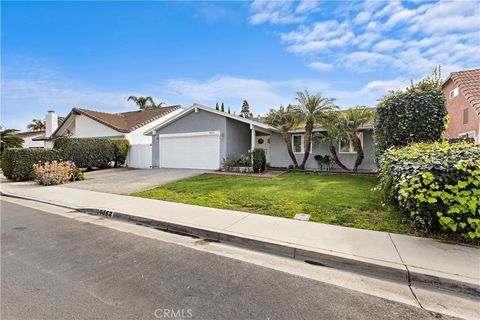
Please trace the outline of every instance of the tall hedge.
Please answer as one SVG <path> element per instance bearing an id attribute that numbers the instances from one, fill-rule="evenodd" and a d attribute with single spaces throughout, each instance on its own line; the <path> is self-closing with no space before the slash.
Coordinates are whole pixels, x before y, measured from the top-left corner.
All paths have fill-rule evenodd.
<path id="1" fill-rule="evenodd" d="M 384 151 L 391 147 L 402 147 L 417 142 L 433 142 L 442 140 L 442 135 L 447 123 L 447 110 L 440 77 L 439 72 L 435 71 L 432 75 L 425 78 L 416 84 L 413 84 L 406 89 L 393 92 L 381 99 L 378 105 L 374 125 L 374 143 L 375 155 L 378 162 Z"/>
<path id="2" fill-rule="evenodd" d="M 427 232 L 438 232 L 443 230 L 449 233 L 458 234 L 466 238 L 475 239 L 480 238 L 480 146 L 469 143 L 450 144 L 446 143 L 418 143 L 402 148 L 388 150 L 381 158 L 381 164 L 380 168 L 382 185 L 385 195 L 403 212 L 408 216 L 416 227 Z"/>
<path id="3" fill-rule="evenodd" d="M 128 139 L 117 139 L 81 138 L 60 138 L 55 140 L 54 148 L 60 151 L 64 159 L 73 161 L 77 167 L 84 168 L 106 168 L 110 163 L 115 162 L 121 164 L 125 162 L 127 152 L 128 152 Z"/>
<path id="4" fill-rule="evenodd" d="M 125 164 L 130 144 L 129 143 L 128 139 L 124 138 L 114 138 L 109 141 L 113 142 L 115 158 L 114 156 L 115 166 Z"/>
<path id="5" fill-rule="evenodd" d="M 28 181 L 34 179 L 33 164 L 53 161 L 62 159 L 61 153 L 57 150 L 52 149 L 30 148 L 7 148 L 2 153 L 2 160 L 1 165 L 4 176 L 12 181 Z"/>

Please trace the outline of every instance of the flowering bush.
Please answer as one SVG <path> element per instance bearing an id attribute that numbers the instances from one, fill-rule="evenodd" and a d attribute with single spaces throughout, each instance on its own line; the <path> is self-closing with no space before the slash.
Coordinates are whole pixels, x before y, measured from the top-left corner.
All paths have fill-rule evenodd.
<path id="1" fill-rule="evenodd" d="M 79 180 L 83 180 L 83 173 L 77 169 L 74 162 L 70 161 L 53 161 L 51 162 L 46 162 L 42 164 L 34 164 L 33 167 L 35 178 L 41 185 L 54 185 L 61 184 L 65 183 L 69 181 Z"/>

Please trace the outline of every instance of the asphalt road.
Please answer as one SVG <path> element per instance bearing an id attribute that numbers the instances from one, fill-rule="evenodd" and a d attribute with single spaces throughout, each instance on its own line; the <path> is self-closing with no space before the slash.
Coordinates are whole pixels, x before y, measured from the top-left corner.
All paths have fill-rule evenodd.
<path id="1" fill-rule="evenodd" d="M 425 319 L 433 317 L 427 311 L 332 285 L 296 276 L 225 257 L 74 220 L 3 201 L 1 205 L 1 319 L 295 319 Z"/>

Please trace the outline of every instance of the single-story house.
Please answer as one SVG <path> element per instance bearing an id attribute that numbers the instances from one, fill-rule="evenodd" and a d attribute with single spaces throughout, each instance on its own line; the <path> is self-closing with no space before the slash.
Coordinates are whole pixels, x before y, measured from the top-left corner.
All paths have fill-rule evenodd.
<path id="1" fill-rule="evenodd" d="M 45 141 L 44 141 L 46 133 L 46 130 L 36 130 L 34 131 L 29 131 L 17 132 L 14 134 L 20 137 L 24 140 L 24 141 L 22 145 L 23 148 L 44 148 L 45 146 Z M 57 126 L 61 125 L 65 118 L 63 117 L 58 116 L 57 119 Z"/>
<path id="2" fill-rule="evenodd" d="M 465 138 L 473 139 L 476 143 L 480 143 L 480 69 L 474 69 L 464 71 L 452 72 L 443 84 L 443 90 L 446 100 L 447 108 L 450 119 L 450 122 L 445 133 L 446 139 Z"/>
<path id="3" fill-rule="evenodd" d="M 272 167 L 288 167 L 292 162 L 283 138 L 277 129 L 257 120 L 245 118 L 197 104 L 178 113 L 169 119 L 157 125 L 146 131 L 145 135 L 151 136 L 152 156 L 151 167 L 204 169 L 217 170 L 221 168 L 223 162 L 229 157 L 239 158 L 242 154 L 247 154 L 255 148 L 261 148 L 266 151 L 267 161 Z M 361 136 L 365 157 L 359 169 L 372 171 L 376 169 L 373 153 L 373 131 L 371 126 L 361 127 Z M 292 139 L 292 146 L 298 162 L 301 163 L 304 153 L 304 130 L 291 131 Z M 348 167 L 352 168 L 356 158 L 352 145 L 348 144 L 339 145 L 337 150 L 340 160 Z M 314 158 L 315 155 L 331 155 L 327 145 L 311 145 L 311 155 L 306 164 L 306 168 L 319 168 Z M 317 127 L 313 131 L 320 132 L 324 129 Z"/>
<path id="4" fill-rule="evenodd" d="M 109 113 L 79 108 L 73 108 L 62 123 L 58 126 L 58 117 L 53 110 L 48 112 L 45 120 L 46 128 L 45 136 L 40 139 L 45 141 L 45 147 L 52 148 L 54 140 L 60 137 L 83 138 L 126 138 L 130 141 L 130 146 L 127 159 L 127 166 L 138 168 L 150 168 L 152 156 L 151 138 L 144 135 L 144 132 L 159 125 L 184 110 L 180 105 L 143 110 L 138 110 L 120 113 Z"/>

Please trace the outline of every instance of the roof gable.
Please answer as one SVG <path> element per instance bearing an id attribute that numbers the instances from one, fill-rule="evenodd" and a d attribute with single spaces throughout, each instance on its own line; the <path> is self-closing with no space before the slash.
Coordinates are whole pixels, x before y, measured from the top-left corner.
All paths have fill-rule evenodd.
<path id="1" fill-rule="evenodd" d="M 444 86 L 451 79 L 459 88 L 461 92 L 462 92 L 466 99 L 476 112 L 480 115 L 480 69 L 473 69 L 464 71 L 452 72 L 449 76 L 444 83 Z"/>
<path id="2" fill-rule="evenodd" d="M 198 109 L 225 117 L 255 126 L 259 128 L 271 131 L 277 131 L 277 129 L 264 123 L 257 121 L 245 118 L 225 112 L 221 111 L 195 103 L 189 108 L 184 110 L 183 112 L 179 113 L 167 121 L 149 130 L 144 133 L 146 135 L 151 135 L 155 131 L 161 128 L 165 127 L 179 119 Z"/>
<path id="3" fill-rule="evenodd" d="M 102 124 L 122 133 L 127 133 L 137 129 L 172 112 L 183 108 L 179 105 L 143 110 L 139 110 L 120 113 L 113 114 L 80 108 L 73 108 L 67 117 L 67 119 L 76 114 L 84 115 Z M 59 126 L 53 135 L 56 135 L 62 126 Z M 62 123 L 66 123 L 69 121 L 65 121 Z"/>

